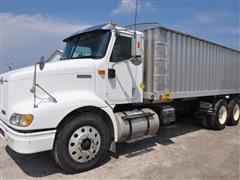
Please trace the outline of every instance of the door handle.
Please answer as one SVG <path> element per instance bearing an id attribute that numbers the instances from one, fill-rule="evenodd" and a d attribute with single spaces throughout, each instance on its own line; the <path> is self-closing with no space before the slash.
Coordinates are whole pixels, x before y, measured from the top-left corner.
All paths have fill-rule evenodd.
<path id="1" fill-rule="evenodd" d="M 115 69 L 111 68 L 109 68 L 108 71 L 108 77 L 109 79 L 114 78 L 116 77 L 116 73 Z"/>

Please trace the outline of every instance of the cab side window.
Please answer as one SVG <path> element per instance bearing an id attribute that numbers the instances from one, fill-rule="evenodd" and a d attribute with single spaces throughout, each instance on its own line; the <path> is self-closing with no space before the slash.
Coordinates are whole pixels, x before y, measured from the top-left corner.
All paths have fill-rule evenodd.
<path id="1" fill-rule="evenodd" d="M 129 59 L 130 57 L 131 59 L 131 45 L 132 41 L 131 38 L 122 36 L 118 36 L 115 42 L 113 50 L 111 56 L 110 61 L 113 62 L 117 62 Z"/>

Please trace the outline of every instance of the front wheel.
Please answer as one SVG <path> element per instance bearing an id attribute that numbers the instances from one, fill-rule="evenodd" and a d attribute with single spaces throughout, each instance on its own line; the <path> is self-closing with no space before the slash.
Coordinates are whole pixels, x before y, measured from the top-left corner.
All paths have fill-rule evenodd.
<path id="1" fill-rule="evenodd" d="M 95 167 L 104 161 L 107 156 L 108 151 L 110 143 L 110 138 L 108 129 L 106 125 L 100 117 L 92 114 L 86 115 L 81 115 L 76 118 L 72 120 L 68 123 L 59 131 L 54 144 L 53 152 L 56 162 L 61 168 L 67 172 L 72 173 L 80 172 L 85 171 L 91 169 Z"/>

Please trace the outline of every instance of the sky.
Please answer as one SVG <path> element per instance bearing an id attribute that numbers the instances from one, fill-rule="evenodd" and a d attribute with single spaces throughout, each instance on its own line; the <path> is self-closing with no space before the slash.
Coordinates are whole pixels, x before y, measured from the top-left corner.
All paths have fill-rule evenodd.
<path id="1" fill-rule="evenodd" d="M 10 62 L 14 69 L 31 65 L 38 61 L 41 56 L 45 56 L 46 60 L 55 49 L 64 49 L 63 39 L 73 33 L 84 28 L 95 25 L 106 23 L 112 20 L 120 26 L 134 23 L 135 4 L 135 0 L 1 0 L 0 17 L 0 72 L 5 72 Z M 148 22 L 157 22 L 161 25 L 166 27 L 187 33 L 236 49 L 240 50 L 240 0 L 139 0 L 138 14 L 137 19 L 137 23 Z"/>

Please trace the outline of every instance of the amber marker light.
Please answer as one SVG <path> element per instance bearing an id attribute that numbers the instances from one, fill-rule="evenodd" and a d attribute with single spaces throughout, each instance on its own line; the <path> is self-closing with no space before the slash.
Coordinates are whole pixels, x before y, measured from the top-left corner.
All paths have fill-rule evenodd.
<path id="1" fill-rule="evenodd" d="M 31 123 L 33 119 L 33 116 L 29 114 L 28 114 L 24 116 L 26 117 L 25 118 L 26 126 L 29 126 Z"/>
<path id="2" fill-rule="evenodd" d="M 101 69 L 99 69 L 98 72 L 99 75 L 105 75 L 105 70 Z"/>

